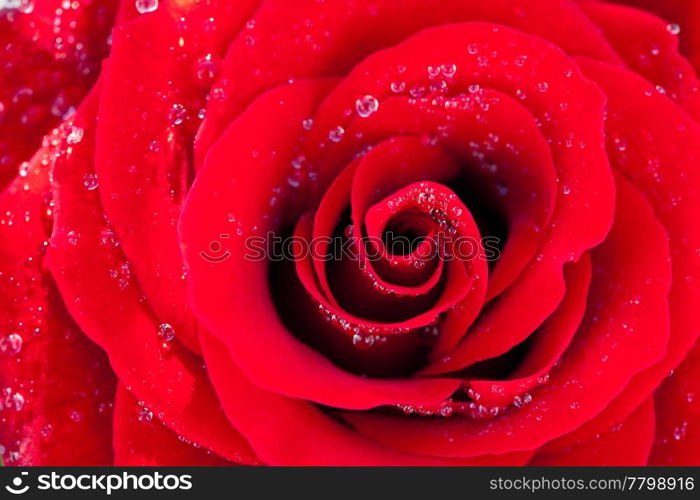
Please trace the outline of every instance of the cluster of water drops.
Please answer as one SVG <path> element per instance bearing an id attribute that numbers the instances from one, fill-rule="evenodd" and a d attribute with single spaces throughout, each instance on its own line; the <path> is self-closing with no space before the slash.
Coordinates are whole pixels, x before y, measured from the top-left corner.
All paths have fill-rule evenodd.
<path id="1" fill-rule="evenodd" d="M 340 330 L 351 336 L 352 343 L 356 348 L 364 350 L 387 342 L 390 335 L 408 334 L 412 330 L 405 328 L 385 328 L 380 326 L 364 325 L 359 325 L 346 319 L 341 315 L 330 310 L 322 304 L 318 304 L 318 309 L 324 319 L 330 323 L 334 324 Z"/>
<path id="2" fill-rule="evenodd" d="M 527 392 L 514 396 L 510 403 L 498 405 L 480 403 L 482 396 L 467 385 L 461 391 L 466 394 L 468 400 L 462 400 L 463 394 L 458 394 L 438 404 L 432 405 L 396 405 L 397 409 L 408 415 L 414 415 L 424 417 L 444 417 L 461 416 L 476 420 L 489 420 L 524 407 L 533 403 L 534 398 L 531 392 Z M 495 382 L 490 389 L 496 394 L 505 394 L 505 388 L 500 384 Z M 549 381 L 549 375 L 545 374 L 537 379 L 537 386 L 546 385 Z"/>

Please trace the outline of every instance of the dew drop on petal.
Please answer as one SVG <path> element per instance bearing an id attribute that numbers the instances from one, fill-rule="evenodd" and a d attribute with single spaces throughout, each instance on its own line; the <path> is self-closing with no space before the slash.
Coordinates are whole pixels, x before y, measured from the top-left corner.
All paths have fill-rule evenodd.
<path id="1" fill-rule="evenodd" d="M 16 411 L 21 411 L 23 408 L 25 403 L 25 399 L 22 394 L 18 392 L 13 395 L 13 401 L 15 408 Z"/>
<path id="2" fill-rule="evenodd" d="M 148 13 L 153 12 L 158 9 L 159 4 L 159 0 L 135 0 L 135 5 L 136 9 L 140 14 L 144 14 Z"/>
<path id="3" fill-rule="evenodd" d="M 70 245 L 75 246 L 78 244 L 79 236 L 77 232 L 72 230 L 67 233 L 67 241 Z"/>
<path id="4" fill-rule="evenodd" d="M 12 333 L 0 339 L 0 350 L 4 353 L 10 355 L 14 355 L 18 354 L 21 350 L 23 342 L 22 337 L 16 333 Z"/>
<path id="5" fill-rule="evenodd" d="M 100 245 L 107 247 L 116 247 L 118 244 L 115 234 L 113 230 L 107 228 L 102 230 L 100 236 Z"/>
<path id="6" fill-rule="evenodd" d="M 96 189 L 99 185 L 97 175 L 93 173 L 86 173 L 83 177 L 83 184 L 86 189 L 92 191 Z"/>
<path id="7" fill-rule="evenodd" d="M 173 327 L 168 323 L 163 323 L 158 326 L 158 334 L 160 338 L 167 342 L 172 341 L 175 337 L 175 331 Z"/>
<path id="8" fill-rule="evenodd" d="M 148 409 L 149 408 L 144 407 L 139 410 L 139 412 L 137 416 L 138 421 L 144 423 L 152 421 L 153 417 L 153 412 Z"/>
<path id="9" fill-rule="evenodd" d="M 313 127 L 313 123 L 314 123 L 312 118 L 307 118 L 309 119 L 305 119 L 302 121 L 302 125 L 303 129 L 309 131 Z"/>
<path id="10" fill-rule="evenodd" d="M 194 75 L 197 82 L 206 85 L 212 83 L 215 79 L 219 70 L 219 62 L 218 57 L 213 54 L 209 53 L 200 57 L 196 62 L 194 66 Z"/>
<path id="11" fill-rule="evenodd" d="M 680 25 L 675 23 L 671 23 L 666 26 L 667 31 L 673 35 L 677 35 L 680 33 L 681 29 Z"/>
<path id="12" fill-rule="evenodd" d="M 363 118 L 367 118 L 377 111 L 379 106 L 379 101 L 374 97 L 370 95 L 366 95 L 356 100 L 355 104 L 358 115 Z"/>
<path id="13" fill-rule="evenodd" d="M 19 168 L 18 172 L 20 177 L 25 177 L 28 175 L 30 168 L 30 164 L 27 162 L 22 162 L 19 167 Z"/>
<path id="14" fill-rule="evenodd" d="M 367 349 L 373 345 L 375 341 L 375 337 L 372 335 L 363 335 L 359 333 L 355 333 L 352 338 L 352 342 L 354 346 L 360 349 Z"/>
<path id="15" fill-rule="evenodd" d="M 449 78 L 453 77 L 456 73 L 457 72 L 457 68 L 456 64 L 452 63 L 445 63 L 440 66 L 441 73 L 446 77 Z"/>
<path id="16" fill-rule="evenodd" d="M 673 429 L 673 436 L 674 440 L 678 441 L 684 438 L 686 434 L 687 430 L 687 422 L 683 422 L 682 424 L 678 426 Z"/>
<path id="17" fill-rule="evenodd" d="M 68 135 L 66 139 L 67 144 L 72 145 L 80 143 L 82 140 L 84 135 L 84 131 L 81 127 L 72 126 Z"/>
<path id="18" fill-rule="evenodd" d="M 187 112 L 186 108 L 182 104 L 176 103 L 171 106 L 168 117 L 169 123 L 174 126 L 182 124 L 186 118 Z"/>
<path id="19" fill-rule="evenodd" d="M 343 127 L 339 126 L 330 131 L 329 134 L 329 138 L 332 142 L 337 143 L 341 141 L 345 133 L 345 131 Z"/>
<path id="20" fill-rule="evenodd" d="M 395 93 L 401 93 L 405 90 L 406 86 L 405 82 L 391 82 L 390 87 L 391 91 Z"/>

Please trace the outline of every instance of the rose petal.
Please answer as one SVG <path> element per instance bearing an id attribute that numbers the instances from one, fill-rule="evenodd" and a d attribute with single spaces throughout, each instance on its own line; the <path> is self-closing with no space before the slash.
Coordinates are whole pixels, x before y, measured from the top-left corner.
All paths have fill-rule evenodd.
<path id="1" fill-rule="evenodd" d="M 235 2 L 212 1 L 194 8 L 188 2 L 168 3 L 157 10 L 116 28 L 112 37 L 112 51 L 103 73 L 95 156 L 95 169 L 99 179 L 102 203 L 143 290 L 156 314 L 175 327 L 187 347 L 197 353 L 196 322 L 186 304 L 185 271 L 177 237 L 176 225 L 192 174 L 188 152 L 200 122 L 199 109 L 205 106 L 206 93 L 211 83 L 198 77 L 201 72 L 200 61 L 208 57 L 215 62 L 257 4 L 257 0 L 239 0 Z"/>
<path id="2" fill-rule="evenodd" d="M 269 290 L 268 273 L 269 262 L 245 257 L 251 252 L 245 245 L 249 238 L 285 227 L 284 219 L 296 220 L 303 210 L 302 202 L 287 182 L 295 149 L 302 131 L 301 123 L 336 81 L 298 81 L 265 94 L 240 117 L 208 154 L 206 165 L 199 173 L 189 194 L 181 222 L 181 232 L 185 254 L 190 271 L 191 303 L 205 327 L 229 348 L 231 356 L 247 377 L 264 389 L 333 406 L 361 409 L 407 401 L 438 402 L 449 396 L 460 383 L 455 380 L 377 380 L 356 376 L 334 366 L 332 362 L 294 337 L 280 321 Z M 226 242 L 226 259 L 214 262 L 206 252 L 211 242 L 223 234 L 231 236 Z M 270 195 L 283 197 L 287 204 L 270 206 Z M 271 155 L 253 154 L 257 151 L 275 152 Z M 277 116 L 272 124 L 265 117 Z"/>
<path id="3" fill-rule="evenodd" d="M 668 22 L 640 10 L 600 2 L 602 3 L 582 3 L 582 7 L 589 17 L 602 29 L 610 43 L 623 58 L 628 67 L 654 84 L 659 91 L 666 94 L 686 109 L 696 120 L 700 120 L 700 86 L 693 67 L 685 58 L 678 53 L 678 36 L 670 33 Z"/>
<path id="4" fill-rule="evenodd" d="M 668 298 L 671 316 L 670 340 L 665 358 L 655 366 L 636 376 L 623 394 L 617 398 L 595 419 L 551 446 L 567 446 L 604 431 L 623 419 L 645 400 L 674 367 L 678 365 L 695 343 L 699 333 L 696 305 L 700 299 L 700 262 L 697 251 L 700 246 L 700 234 L 687 230 L 695 225 L 700 208 L 698 190 L 700 183 L 696 169 L 687 167 L 700 162 L 700 127 L 680 108 L 665 96 L 654 92 L 653 88 L 640 77 L 626 70 L 588 61 L 580 61 L 581 66 L 605 91 L 608 96 L 609 113 L 606 125 L 611 162 L 646 195 L 667 232 L 673 259 L 673 285 Z"/>
<path id="5" fill-rule="evenodd" d="M 599 434 L 589 440 L 553 454 L 538 453 L 528 462 L 529 466 L 640 466 L 646 465 L 653 442 L 655 426 L 655 414 L 653 400 L 649 399 L 622 422 L 603 434 Z"/>
<path id="6" fill-rule="evenodd" d="M 538 448 L 550 440 L 575 429 L 598 413 L 625 388 L 634 374 L 663 359 L 668 338 L 668 310 L 667 297 L 670 280 L 670 263 L 665 230 L 656 218 L 647 200 L 619 174 L 616 178 L 618 196 L 615 223 L 606 241 L 592 252 L 594 275 L 586 317 L 572 344 L 564 355 L 559 369 L 551 373 L 550 383 L 533 394 L 533 402 L 491 421 L 478 421 L 461 418 L 440 421 L 366 413 L 341 412 L 342 417 L 360 432 L 390 447 L 408 452 L 440 456 L 461 457 Z"/>
<path id="7" fill-rule="evenodd" d="M 17 168 L 23 169 L 27 166 L 21 164 L 29 159 L 40 145 L 41 137 L 73 111 L 95 80 L 100 68 L 100 62 L 107 52 L 107 37 L 113 23 L 116 0 L 98 0 L 76 4 L 64 9 L 62 0 L 33 1 L 30 13 L 4 7 L 0 13 L 0 122 L 0 188 L 4 188 L 17 172 Z"/>
<path id="8" fill-rule="evenodd" d="M 698 454 L 700 418 L 700 408 L 697 401 L 700 396 L 700 377 L 698 373 L 700 366 L 700 348 L 697 344 L 680 366 L 673 373 L 654 393 L 657 414 L 656 439 L 650 460 L 650 465 L 682 465 L 686 466 L 695 465 L 700 465 L 700 458 Z"/>
<path id="9" fill-rule="evenodd" d="M 49 197 L 48 167 L 49 151 L 42 149 L 31 160 L 25 176 L 17 178 L 0 197 L 0 295 L 3 306 L 0 312 L 0 386 L 2 390 L 0 397 L 0 440 L 5 465 L 108 465 L 112 464 L 111 431 L 111 406 L 116 382 L 104 353 L 86 338 L 67 313 L 53 281 L 46 272 L 44 256 L 51 223 Z"/>
<path id="10" fill-rule="evenodd" d="M 232 461 L 243 463 L 257 462 L 244 439 L 234 430 L 219 409 L 219 405 L 200 359 L 181 345 L 177 339 L 170 338 L 171 327 L 163 326 L 146 301 L 112 232 L 105 224 L 99 193 L 85 187 L 85 176 L 92 174 L 97 98 L 97 90 L 84 102 L 72 125 L 83 131 L 81 141 L 69 146 L 60 143 L 54 155 L 56 162 L 53 173 L 55 185 L 55 224 L 48 253 L 48 264 L 71 315 L 89 337 L 107 351 L 113 368 L 122 383 L 126 385 L 155 412 L 164 414 L 162 420 L 174 431 Z"/>
<path id="11" fill-rule="evenodd" d="M 208 118 L 197 145 L 198 166 L 212 144 L 227 127 L 231 116 L 235 116 L 263 91 L 292 79 L 344 74 L 357 63 L 372 53 L 391 46 L 424 29 L 445 24 L 473 21 L 481 21 L 508 26 L 539 36 L 561 47 L 571 54 L 584 55 L 612 62 L 620 60 L 594 25 L 570 0 L 491 0 L 487 2 L 468 2 L 461 0 L 385 0 L 374 2 L 371 9 L 366 4 L 347 0 L 324 3 L 308 0 L 290 3 L 285 0 L 264 1 L 252 20 L 231 45 L 225 58 L 219 83 L 221 101 L 208 109 Z"/>
<path id="12" fill-rule="evenodd" d="M 113 438 L 115 458 L 114 465 L 123 467 L 128 466 L 212 466 L 235 465 L 205 449 L 187 442 L 162 424 L 148 407 L 139 405 L 134 397 L 123 385 L 119 385 L 115 399 L 114 422 L 114 434 Z"/>
<path id="13" fill-rule="evenodd" d="M 294 398 L 285 397 L 265 390 L 250 381 L 236 366 L 228 355 L 226 347 L 211 334 L 202 333 L 202 344 L 212 378 L 228 416 L 237 428 L 241 429 L 253 445 L 256 453 L 267 463 L 273 465 L 334 465 L 374 466 L 401 465 L 421 466 L 432 465 L 513 465 L 525 463 L 531 456 L 530 452 L 513 453 L 499 456 L 488 455 L 472 459 L 460 460 L 441 459 L 432 457 L 422 457 L 385 448 L 374 441 L 359 435 L 326 414 L 314 404 Z"/>
<path id="14" fill-rule="evenodd" d="M 654 13 L 673 23 L 678 23 L 681 27 L 681 49 L 686 56 L 691 60 L 697 69 L 700 68 L 700 31 L 698 31 L 698 24 L 700 21 L 700 6 L 697 2 L 685 0 L 665 0 L 662 2 L 655 0 L 614 0 L 615 2 L 632 6 Z"/>

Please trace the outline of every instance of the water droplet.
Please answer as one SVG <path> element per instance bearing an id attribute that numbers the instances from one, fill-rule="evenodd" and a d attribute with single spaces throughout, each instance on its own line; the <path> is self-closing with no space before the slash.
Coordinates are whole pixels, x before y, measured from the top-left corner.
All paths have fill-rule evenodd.
<path id="1" fill-rule="evenodd" d="M 171 106 L 168 117 L 169 123 L 174 126 L 182 124 L 186 118 L 187 112 L 186 108 L 182 104 L 176 103 Z"/>
<path id="2" fill-rule="evenodd" d="M 109 229 L 102 229 L 100 236 L 100 245 L 108 247 L 115 247 L 118 245 L 117 241 L 116 236 L 113 230 Z"/>
<path id="3" fill-rule="evenodd" d="M 298 176 L 291 176 L 287 178 L 287 182 L 290 187 L 294 188 L 298 188 L 301 184 L 301 182 Z"/>
<path id="4" fill-rule="evenodd" d="M 136 9 L 140 14 L 144 14 L 148 13 L 153 12 L 158 9 L 159 1 L 157 0 L 135 0 L 135 5 Z"/>
<path id="5" fill-rule="evenodd" d="M 74 246 L 78 244 L 79 236 L 77 232 L 72 230 L 67 233 L 67 241 L 70 245 Z"/>
<path id="6" fill-rule="evenodd" d="M 88 173 L 83 176 L 83 185 L 87 190 L 92 191 L 96 189 L 99 185 L 97 175 L 93 173 Z"/>
<path id="7" fill-rule="evenodd" d="M 199 84 L 206 85 L 211 84 L 215 79 L 219 70 L 219 58 L 213 54 L 209 53 L 199 58 L 195 63 L 194 68 L 195 78 Z"/>
<path id="8" fill-rule="evenodd" d="M 675 23 L 671 23 L 666 26 L 667 31 L 673 35 L 677 35 L 680 33 L 681 29 L 680 25 Z"/>
<path id="9" fill-rule="evenodd" d="M 405 90 L 406 86 L 405 82 L 391 82 L 390 87 L 391 91 L 395 93 L 401 93 Z"/>
<path id="10" fill-rule="evenodd" d="M 358 115 L 363 118 L 367 118 L 377 111 L 379 106 L 379 101 L 374 97 L 370 95 L 366 95 L 356 100 L 355 104 Z"/>
<path id="11" fill-rule="evenodd" d="M 453 77 L 456 74 L 457 68 L 456 64 L 452 63 L 445 63 L 440 66 L 441 73 L 446 77 L 449 78 Z"/>
<path id="12" fill-rule="evenodd" d="M 303 129 L 309 131 L 313 127 L 313 123 L 314 123 L 312 118 L 309 118 L 302 121 L 302 125 Z"/>
<path id="13" fill-rule="evenodd" d="M 332 142 L 337 143 L 341 141 L 345 133 L 345 131 L 343 127 L 339 126 L 330 131 L 329 134 L 329 138 Z"/>
<path id="14" fill-rule="evenodd" d="M 469 54 L 474 55 L 478 53 L 479 48 L 477 43 L 472 43 L 468 45 L 467 50 Z"/>
<path id="15" fill-rule="evenodd" d="M 11 400 L 15 410 L 19 412 L 23 409 L 25 403 L 25 399 L 21 393 L 17 392 L 12 395 L 12 396 Z"/>
<path id="16" fill-rule="evenodd" d="M 682 424 L 674 428 L 673 432 L 673 436 L 674 440 L 678 441 L 685 437 L 687 429 L 687 422 L 683 422 Z"/>
<path id="17" fill-rule="evenodd" d="M 26 177 L 28 174 L 30 169 L 30 165 L 28 162 L 24 162 L 20 164 L 18 172 L 20 177 Z"/>
<path id="18" fill-rule="evenodd" d="M 144 423 L 152 421 L 153 417 L 153 412 L 148 409 L 149 408 L 144 407 L 140 409 L 137 417 L 138 421 Z"/>
<path id="19" fill-rule="evenodd" d="M 352 340 L 353 345 L 361 349 L 367 349 L 373 345 L 375 341 L 375 337 L 372 335 L 364 335 L 357 333 L 353 335 Z"/>
<path id="20" fill-rule="evenodd" d="M 10 355 L 14 355 L 18 354 L 21 350 L 23 342 L 22 337 L 18 334 L 12 333 L 0 339 L 0 349 L 4 353 Z"/>
<path id="21" fill-rule="evenodd" d="M 549 84 L 547 82 L 543 81 L 537 84 L 537 90 L 542 93 L 543 93 L 547 92 L 549 88 Z"/>
<path id="22" fill-rule="evenodd" d="M 173 327 L 168 323 L 163 323 L 158 326 L 158 334 L 160 338 L 167 342 L 172 341 L 175 337 L 175 331 Z"/>
<path id="23" fill-rule="evenodd" d="M 81 127 L 72 126 L 68 135 L 66 139 L 67 144 L 72 145 L 77 144 L 81 142 L 84 136 L 84 131 Z"/>

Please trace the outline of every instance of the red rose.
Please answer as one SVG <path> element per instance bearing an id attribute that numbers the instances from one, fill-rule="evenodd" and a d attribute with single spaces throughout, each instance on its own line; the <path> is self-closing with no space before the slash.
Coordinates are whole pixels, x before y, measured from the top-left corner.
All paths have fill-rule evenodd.
<path id="1" fill-rule="evenodd" d="M 700 62 L 697 1 L 665 2 L 659 14 L 606 2 L 559 0 L 389 0 L 89 1 L 73 3 L 16 1 L 1 11 L 0 160 L 7 184 L 0 199 L 1 378 L 0 437 L 5 464 L 73 464 L 468 465 L 593 465 L 700 464 L 698 305 L 700 298 L 700 170 L 700 94 L 693 64 Z M 112 22 L 110 54 L 100 66 Z M 626 2 L 652 9 L 660 2 Z"/>

